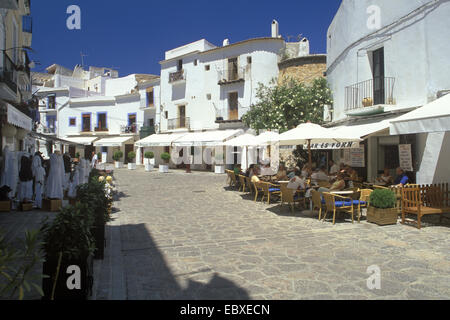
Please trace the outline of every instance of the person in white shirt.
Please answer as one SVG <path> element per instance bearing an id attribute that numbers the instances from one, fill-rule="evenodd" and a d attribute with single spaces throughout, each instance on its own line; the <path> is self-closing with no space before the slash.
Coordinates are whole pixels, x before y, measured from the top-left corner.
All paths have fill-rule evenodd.
<path id="1" fill-rule="evenodd" d="M 95 168 L 97 164 L 98 160 L 98 157 L 96 153 L 94 152 L 92 152 L 92 155 L 91 168 Z"/>
<path id="2" fill-rule="evenodd" d="M 301 175 L 301 171 L 297 169 L 295 171 L 295 175 L 289 182 L 287 186 L 288 189 L 292 189 L 293 191 L 294 196 L 295 194 L 299 188 L 301 189 L 305 189 L 306 187 L 305 180 L 300 177 Z"/>
<path id="3" fill-rule="evenodd" d="M 325 172 L 325 168 L 323 167 L 321 167 L 318 171 L 314 172 L 311 176 L 311 179 L 313 183 L 316 183 L 320 181 L 324 181 L 329 182 L 330 178 L 329 177 Z"/>
<path id="4" fill-rule="evenodd" d="M 340 170 L 339 171 L 339 167 L 333 160 L 329 160 L 329 164 L 330 168 L 329 173 L 331 175 L 336 175 Z"/>

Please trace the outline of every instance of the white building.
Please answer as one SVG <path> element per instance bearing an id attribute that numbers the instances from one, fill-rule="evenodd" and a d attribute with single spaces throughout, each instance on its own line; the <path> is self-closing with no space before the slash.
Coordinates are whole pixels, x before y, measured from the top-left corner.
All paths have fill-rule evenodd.
<path id="1" fill-rule="evenodd" d="M 359 131 L 365 140 L 363 144 L 366 160 L 364 165 L 368 179 L 373 180 L 377 175 L 378 171 L 387 166 L 392 169 L 400 164 L 398 144 L 408 144 L 412 145 L 412 171 L 417 172 L 417 183 L 426 183 L 448 181 L 450 177 L 449 170 L 437 173 L 438 159 L 436 155 L 432 161 L 425 154 L 438 154 L 442 150 L 450 148 L 450 137 L 443 138 L 425 134 L 401 136 L 389 136 L 389 121 L 408 111 L 424 105 L 436 99 L 450 89 L 450 62 L 448 54 L 450 47 L 449 37 L 450 33 L 450 5 L 449 1 L 421 0 L 395 1 L 385 0 L 343 0 L 341 5 L 328 30 L 327 39 L 327 77 L 333 94 L 334 102 L 331 126 L 343 126 L 343 130 Z M 339 161 L 344 155 L 343 151 L 335 151 L 333 157 Z"/>
<path id="2" fill-rule="evenodd" d="M 276 81 L 279 73 L 278 63 L 282 53 L 297 56 L 309 54 L 309 41 L 287 43 L 278 35 L 278 22 L 272 21 L 272 37 L 255 38 L 233 43 L 225 39 L 222 46 L 216 46 L 204 39 L 166 51 L 164 60 L 160 62 L 161 66 L 161 108 L 157 111 L 158 133 L 163 134 L 175 133 L 179 135 L 193 131 L 205 131 L 205 137 L 213 131 L 223 131 L 221 135 L 214 132 L 216 138 L 220 137 L 224 139 L 236 136 L 236 129 L 245 129 L 241 120 L 243 115 L 249 111 L 251 105 L 257 102 L 256 93 L 260 84 L 267 86 L 271 85 L 272 81 Z M 164 146 L 168 153 L 169 147 L 177 144 L 172 142 L 174 135 L 168 135 L 165 146 L 160 137 L 153 137 L 159 142 L 153 145 L 149 143 L 137 144 L 149 147 Z M 151 148 L 157 152 L 156 160 L 158 163 L 158 155 L 162 148 Z M 182 145 L 187 147 L 189 138 L 185 138 Z M 200 134 L 190 136 L 200 139 Z M 192 141 L 191 146 L 196 142 Z"/>
<path id="3" fill-rule="evenodd" d="M 47 68 L 48 74 L 34 74 L 37 84 L 36 88 L 40 101 L 41 123 L 40 131 L 45 134 L 52 135 L 73 142 L 66 150 L 73 156 L 78 152 L 80 156 L 89 158 L 93 152 L 103 152 L 103 161 L 112 162 L 113 153 L 120 148 L 126 156 L 130 151 L 134 151 L 134 142 L 140 138 L 154 133 L 156 110 L 159 105 L 159 76 L 135 74 L 120 78 L 115 70 L 90 67 L 88 71 L 78 66 L 72 71 L 57 65 Z M 142 164 L 142 156 L 138 153 L 135 161 Z M 129 160 L 124 156 L 125 163 Z"/>

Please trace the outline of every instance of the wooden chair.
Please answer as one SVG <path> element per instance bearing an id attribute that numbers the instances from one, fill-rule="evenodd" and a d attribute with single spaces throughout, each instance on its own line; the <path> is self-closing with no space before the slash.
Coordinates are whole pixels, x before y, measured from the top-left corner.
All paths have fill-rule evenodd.
<path id="1" fill-rule="evenodd" d="M 245 177 L 246 184 L 250 192 L 251 193 L 253 194 L 254 193 L 254 189 L 253 184 L 251 181 L 250 177 Z"/>
<path id="2" fill-rule="evenodd" d="M 358 211 L 358 222 L 360 222 L 360 218 L 362 213 L 362 208 L 367 208 L 369 203 L 370 197 L 370 196 L 373 191 L 372 189 L 363 189 L 359 190 L 360 193 L 359 200 L 356 202 L 353 203 L 356 204 L 357 203 Z"/>
<path id="3" fill-rule="evenodd" d="M 263 202 L 265 197 L 267 200 L 267 204 L 270 204 L 270 196 L 273 195 L 280 195 L 281 193 L 280 187 L 271 183 L 267 182 L 261 182 L 261 184 L 260 185 L 264 193 L 262 200 Z"/>
<path id="4" fill-rule="evenodd" d="M 319 187 L 328 188 L 332 187 L 331 186 L 331 184 L 329 182 L 325 181 L 318 181 L 317 184 Z"/>
<path id="5" fill-rule="evenodd" d="M 256 202 L 258 198 L 259 194 L 259 193 L 263 193 L 262 199 L 261 199 L 263 202 L 264 196 L 263 182 L 259 181 L 261 182 L 253 182 L 253 184 L 255 195 L 255 199 L 254 201 Z"/>
<path id="6" fill-rule="evenodd" d="M 228 170 L 226 170 L 226 172 L 228 176 L 228 182 L 230 187 L 238 188 L 238 182 L 235 175 L 234 171 Z"/>
<path id="7" fill-rule="evenodd" d="M 313 207 L 312 209 L 314 210 L 315 209 L 319 210 L 319 220 L 321 220 L 322 214 L 322 209 L 324 209 L 325 203 L 322 199 L 321 195 L 318 191 L 314 190 L 311 190 L 311 195 Z"/>
<path id="8" fill-rule="evenodd" d="M 242 175 L 238 175 L 239 179 L 240 187 L 239 186 L 239 191 L 244 192 L 246 192 L 246 177 Z"/>
<path id="9" fill-rule="evenodd" d="M 350 213 L 352 218 L 352 223 L 354 223 L 354 209 L 353 200 L 348 197 L 345 197 L 325 192 L 324 191 L 323 196 L 325 200 L 326 207 L 326 211 L 323 220 L 324 222 L 329 211 L 333 213 L 333 226 L 335 223 L 336 212 L 339 211 Z"/>
<path id="10" fill-rule="evenodd" d="M 284 203 L 288 203 L 289 204 L 291 208 L 291 212 L 295 211 L 294 210 L 295 203 L 300 203 L 305 201 L 305 197 L 301 198 L 299 194 L 296 193 L 296 190 L 288 188 L 287 189 L 287 184 L 280 184 L 281 196 L 281 205 L 282 207 Z"/>

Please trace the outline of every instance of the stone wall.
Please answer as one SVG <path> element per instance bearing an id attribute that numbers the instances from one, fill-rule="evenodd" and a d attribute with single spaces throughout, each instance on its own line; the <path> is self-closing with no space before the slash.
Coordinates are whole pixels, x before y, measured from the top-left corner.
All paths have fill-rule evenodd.
<path id="1" fill-rule="evenodd" d="M 279 71 L 278 83 L 280 84 L 289 79 L 294 79 L 306 84 L 310 84 L 315 78 L 323 77 L 326 70 L 326 55 L 310 55 L 308 56 L 300 57 L 286 60 L 279 63 Z"/>

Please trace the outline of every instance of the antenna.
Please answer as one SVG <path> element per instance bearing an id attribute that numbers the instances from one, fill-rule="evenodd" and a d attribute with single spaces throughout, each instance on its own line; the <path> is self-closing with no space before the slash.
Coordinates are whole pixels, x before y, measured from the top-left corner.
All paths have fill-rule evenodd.
<path id="1" fill-rule="evenodd" d="M 87 57 L 88 55 L 82 53 L 84 52 L 80 52 L 81 60 L 81 66 L 84 70 L 84 57 Z"/>

